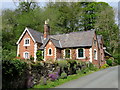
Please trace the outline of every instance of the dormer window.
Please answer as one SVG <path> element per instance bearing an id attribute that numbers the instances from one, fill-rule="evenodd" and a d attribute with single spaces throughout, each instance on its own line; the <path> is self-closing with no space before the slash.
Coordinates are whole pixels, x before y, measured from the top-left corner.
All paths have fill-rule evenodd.
<path id="1" fill-rule="evenodd" d="M 25 38 L 24 41 L 24 46 L 30 46 L 30 38 Z"/>

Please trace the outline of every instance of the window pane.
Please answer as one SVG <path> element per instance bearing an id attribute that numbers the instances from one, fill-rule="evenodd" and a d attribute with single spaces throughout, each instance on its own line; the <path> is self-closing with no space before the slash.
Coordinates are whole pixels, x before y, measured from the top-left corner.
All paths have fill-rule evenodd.
<path id="1" fill-rule="evenodd" d="M 26 39 L 25 42 L 25 44 L 29 44 L 29 39 Z"/>
<path id="2" fill-rule="evenodd" d="M 78 57 L 83 57 L 83 49 L 78 49 Z"/>
<path id="3" fill-rule="evenodd" d="M 49 50 L 49 55 L 51 55 L 52 54 L 52 50 L 50 48 Z"/>
<path id="4" fill-rule="evenodd" d="M 26 59 L 29 58 L 29 54 L 27 53 L 25 53 L 25 57 Z"/>
<path id="5" fill-rule="evenodd" d="M 65 58 L 70 58 L 70 50 L 65 50 Z"/>
<path id="6" fill-rule="evenodd" d="M 96 59 L 96 50 L 94 50 L 94 59 Z"/>

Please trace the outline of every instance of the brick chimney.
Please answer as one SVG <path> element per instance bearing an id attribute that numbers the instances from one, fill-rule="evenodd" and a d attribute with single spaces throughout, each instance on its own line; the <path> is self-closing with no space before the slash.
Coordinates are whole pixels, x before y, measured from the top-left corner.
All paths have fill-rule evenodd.
<path id="1" fill-rule="evenodd" d="M 44 28 L 44 40 L 47 38 L 50 33 L 50 28 L 47 21 L 45 21 Z"/>

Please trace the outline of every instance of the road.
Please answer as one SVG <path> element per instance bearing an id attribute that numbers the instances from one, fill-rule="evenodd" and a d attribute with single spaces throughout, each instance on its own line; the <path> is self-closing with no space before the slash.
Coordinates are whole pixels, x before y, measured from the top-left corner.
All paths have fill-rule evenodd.
<path id="1" fill-rule="evenodd" d="M 114 67 L 106 68 L 106 69 L 98 71 L 88 75 L 75 80 L 69 81 L 71 82 L 64 83 L 64 84 L 54 88 L 118 88 L 118 66 L 116 66 Z M 119 68 L 120 70 L 120 67 Z M 120 76 L 119 77 L 120 79 Z"/>

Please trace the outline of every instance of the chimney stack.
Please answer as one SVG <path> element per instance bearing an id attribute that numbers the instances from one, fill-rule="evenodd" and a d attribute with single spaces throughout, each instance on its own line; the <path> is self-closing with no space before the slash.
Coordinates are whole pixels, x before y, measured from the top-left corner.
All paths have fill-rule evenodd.
<path id="1" fill-rule="evenodd" d="M 48 24 L 48 20 L 45 20 L 44 29 L 44 40 L 47 38 L 50 33 L 50 28 Z"/>

